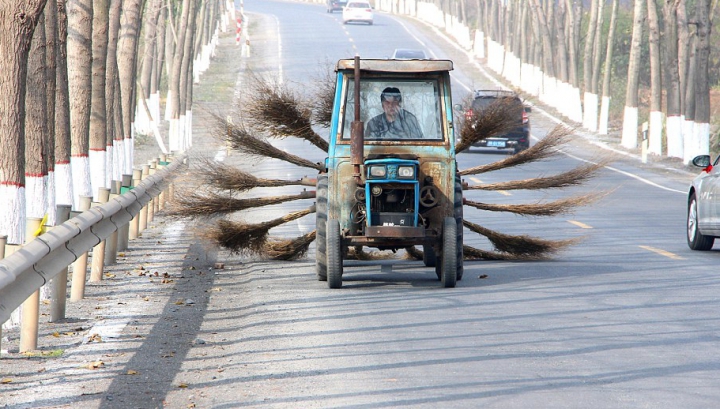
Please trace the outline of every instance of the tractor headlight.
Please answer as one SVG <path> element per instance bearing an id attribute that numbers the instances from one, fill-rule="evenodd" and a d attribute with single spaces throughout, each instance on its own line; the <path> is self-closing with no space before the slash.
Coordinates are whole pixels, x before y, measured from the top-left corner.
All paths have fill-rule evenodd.
<path id="1" fill-rule="evenodd" d="M 368 172 L 369 174 L 369 178 L 382 178 L 386 177 L 387 173 L 387 169 L 386 166 L 382 165 L 370 165 L 369 168 Z"/>
<path id="2" fill-rule="evenodd" d="M 398 177 L 402 179 L 413 179 L 415 176 L 415 167 L 413 166 L 399 166 L 398 169 Z"/>

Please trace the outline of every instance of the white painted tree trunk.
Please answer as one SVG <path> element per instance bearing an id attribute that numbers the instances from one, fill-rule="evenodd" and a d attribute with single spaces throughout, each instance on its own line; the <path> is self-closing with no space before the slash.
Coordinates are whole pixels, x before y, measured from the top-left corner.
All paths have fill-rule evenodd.
<path id="1" fill-rule="evenodd" d="M 122 174 L 127 174 L 125 167 L 125 144 L 126 143 L 114 140 L 113 143 L 113 157 L 112 155 L 113 163 L 113 170 L 115 177 L 122 176 Z"/>
<path id="2" fill-rule="evenodd" d="M 176 152 L 180 151 L 180 136 L 178 130 L 179 128 L 178 119 L 170 119 L 169 130 L 169 150 L 172 152 Z"/>
<path id="3" fill-rule="evenodd" d="M 0 213 L 0 225 L 8 226 L 7 239 L 7 244 L 22 244 L 24 241 L 24 233 L 25 227 L 24 225 L 26 218 L 25 188 L 11 185 L 0 185 Z"/>
<path id="4" fill-rule="evenodd" d="M 89 158 L 84 156 L 83 157 L 73 156 L 71 159 L 71 164 L 72 170 L 71 170 L 73 181 L 73 190 L 74 194 L 73 199 L 73 208 L 77 209 L 80 207 L 79 196 L 92 196 L 92 189 L 90 183 L 90 175 Z"/>
<path id="5" fill-rule="evenodd" d="M 638 123 L 638 108 L 636 107 L 625 106 L 623 121 L 623 127 L 621 143 L 622 146 L 629 149 L 634 149 L 638 147 L 638 129 L 637 131 Z"/>
<path id="6" fill-rule="evenodd" d="M 477 30 L 475 32 L 473 48 L 476 58 L 480 59 L 484 59 L 486 55 L 485 51 L 484 40 L 484 32 Z"/>
<path id="7" fill-rule="evenodd" d="M 683 158 L 683 153 L 684 149 L 683 142 L 683 129 L 684 116 L 671 116 L 666 119 L 667 149 L 667 157 Z"/>
<path id="8" fill-rule="evenodd" d="M 98 151 L 90 150 L 89 155 L 89 163 L 92 170 L 90 174 L 91 180 L 91 188 L 94 201 L 98 201 L 97 191 L 101 188 L 106 188 L 105 182 L 106 182 L 106 151 Z"/>
<path id="9" fill-rule="evenodd" d="M 47 176 L 45 179 L 45 188 L 47 205 L 48 223 L 50 225 L 55 225 L 56 221 L 56 212 L 57 214 L 55 191 L 55 176 L 54 171 L 49 171 Z"/>
<path id="10" fill-rule="evenodd" d="M 607 96 L 603 96 L 601 100 L 601 106 L 598 127 L 598 133 L 602 135 L 608 135 L 609 110 L 610 102 L 611 98 Z"/>
<path id="11" fill-rule="evenodd" d="M 26 175 L 25 180 L 26 185 L 25 188 L 26 197 L 32 200 L 26 200 L 26 217 L 43 218 L 46 213 L 47 205 L 46 190 L 45 192 L 46 182 L 45 177 L 30 176 Z"/>
<path id="12" fill-rule="evenodd" d="M 64 164 L 55 164 L 55 168 L 54 172 L 55 176 L 55 202 L 58 204 L 69 205 L 73 206 L 73 184 L 70 164 L 62 163 Z"/>
<path id="13" fill-rule="evenodd" d="M 698 149 L 695 147 L 699 145 L 695 140 L 696 135 L 694 130 L 695 122 L 690 120 L 684 120 L 683 123 L 683 163 L 687 165 L 691 162 L 693 158 L 697 155 Z"/>
<path id="14" fill-rule="evenodd" d="M 583 117 L 583 126 L 587 129 L 593 132 L 597 131 L 598 107 L 598 95 L 590 92 L 584 92 Z"/>
<path id="15" fill-rule="evenodd" d="M 172 117 L 172 111 L 170 101 L 172 101 L 173 96 L 172 91 L 168 90 L 166 99 L 165 112 L 165 120 L 167 121 L 171 121 Z"/>
<path id="16" fill-rule="evenodd" d="M 648 143 L 648 153 L 659 155 L 662 155 L 662 141 L 663 119 L 664 115 L 663 112 L 657 111 L 650 112 Z"/>

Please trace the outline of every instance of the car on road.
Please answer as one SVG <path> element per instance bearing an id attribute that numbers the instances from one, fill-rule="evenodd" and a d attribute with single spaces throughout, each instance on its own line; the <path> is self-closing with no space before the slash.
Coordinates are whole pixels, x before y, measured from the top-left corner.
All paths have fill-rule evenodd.
<path id="1" fill-rule="evenodd" d="M 395 49 L 391 59 L 427 59 L 427 55 L 423 50 L 419 49 L 413 49 L 399 48 Z"/>
<path id="2" fill-rule="evenodd" d="M 332 13 L 335 11 L 342 11 L 347 4 L 347 0 L 327 0 L 327 13 Z"/>
<path id="3" fill-rule="evenodd" d="M 713 246 L 715 238 L 720 236 L 720 154 L 712 164 L 710 155 L 699 155 L 692 160 L 692 164 L 697 167 L 702 168 L 702 172 L 693 181 L 688 192 L 687 213 L 687 243 L 691 250 L 710 250 Z"/>
<path id="4" fill-rule="evenodd" d="M 373 25 L 373 9 L 369 2 L 365 1 L 349 1 L 343 9 L 343 24 L 346 24 L 350 22 L 361 22 Z"/>
<path id="5" fill-rule="evenodd" d="M 476 90 L 470 107 L 465 113 L 465 119 L 470 120 L 484 109 L 496 102 L 502 99 L 506 99 L 512 104 L 518 104 L 518 111 L 520 115 L 517 119 L 517 127 L 508 133 L 485 138 L 471 146 L 486 148 L 493 148 L 503 150 L 511 150 L 517 153 L 528 148 L 530 143 L 530 135 L 531 129 L 529 115 L 531 108 L 523 103 L 518 94 L 512 91 L 500 90 Z"/>

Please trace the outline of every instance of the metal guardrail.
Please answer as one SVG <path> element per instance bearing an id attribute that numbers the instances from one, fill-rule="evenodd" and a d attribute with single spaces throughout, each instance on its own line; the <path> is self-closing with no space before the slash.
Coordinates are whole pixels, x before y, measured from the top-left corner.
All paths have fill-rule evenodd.
<path id="1" fill-rule="evenodd" d="M 144 206 L 161 193 L 163 185 L 167 183 L 170 175 L 179 167 L 185 164 L 186 155 L 180 155 L 163 169 L 147 177 L 137 186 L 102 205 L 94 207 L 55 227 L 31 241 L 0 262 L 0 323 L 7 321 L 13 311 L 21 305 L 27 298 L 61 272 L 82 255 L 109 237 L 121 227 L 127 224 L 138 214 Z"/>

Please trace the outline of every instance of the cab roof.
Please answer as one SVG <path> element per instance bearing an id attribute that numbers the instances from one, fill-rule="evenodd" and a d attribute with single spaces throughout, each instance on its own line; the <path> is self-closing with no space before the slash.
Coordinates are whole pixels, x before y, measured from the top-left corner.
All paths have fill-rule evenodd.
<path id="1" fill-rule="evenodd" d="M 360 69 L 363 71 L 380 72 L 403 73 L 443 72 L 453 70 L 453 63 L 449 60 L 400 60 L 378 59 L 360 59 Z M 355 59 L 340 59 L 337 64 L 336 71 L 347 70 L 354 70 L 355 66 Z"/>

